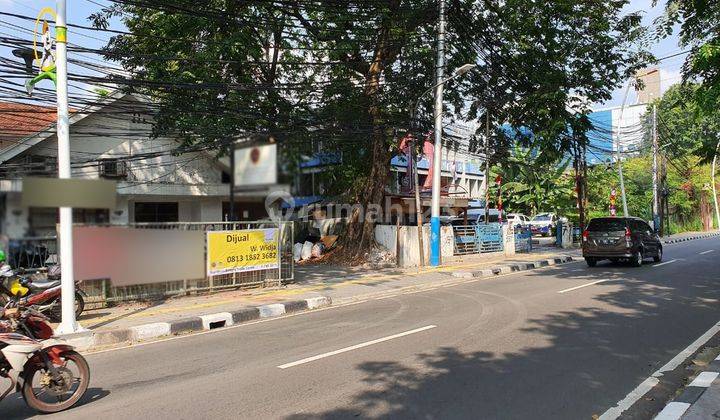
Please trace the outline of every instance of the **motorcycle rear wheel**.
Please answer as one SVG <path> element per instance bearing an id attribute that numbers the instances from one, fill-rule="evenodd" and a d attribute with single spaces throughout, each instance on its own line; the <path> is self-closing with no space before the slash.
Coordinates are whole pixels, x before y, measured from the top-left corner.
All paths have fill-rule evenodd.
<path id="1" fill-rule="evenodd" d="M 58 296 L 56 304 L 47 314 L 50 319 L 55 322 L 61 322 L 62 315 L 61 302 L 61 298 Z M 77 292 L 75 294 L 75 312 L 76 320 L 81 315 L 84 309 L 85 302 L 83 297 L 81 293 Z"/>
<path id="2" fill-rule="evenodd" d="M 78 373 L 77 379 L 73 374 L 72 378 L 73 382 L 78 384 L 77 388 L 71 392 L 67 398 L 63 400 L 59 395 L 56 395 L 57 402 L 49 402 L 43 401 L 40 397 L 49 391 L 49 386 L 41 386 L 37 391 L 33 384 L 35 378 L 38 373 L 45 375 L 45 366 L 34 364 L 30 366 L 23 374 L 25 379 L 22 389 L 22 395 L 28 405 L 39 412 L 46 414 L 50 413 L 54 413 L 65 410 L 76 404 L 85 393 L 88 387 L 90 378 L 89 367 L 84 357 L 75 351 L 68 351 L 61 354 L 60 358 L 64 360 L 66 367 L 70 361 L 77 367 Z"/>

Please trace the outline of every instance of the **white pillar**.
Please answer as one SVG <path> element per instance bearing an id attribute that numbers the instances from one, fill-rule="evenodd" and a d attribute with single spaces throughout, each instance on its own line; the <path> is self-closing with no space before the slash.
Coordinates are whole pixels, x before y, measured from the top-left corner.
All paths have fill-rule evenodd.
<path id="1" fill-rule="evenodd" d="M 71 178 L 68 100 L 67 57 L 66 0 L 57 0 L 56 39 L 57 107 L 58 166 L 59 178 L 64 179 Z M 80 328 L 75 318 L 75 291 L 73 261 L 72 219 L 72 207 L 60 207 L 60 253 L 61 277 L 61 306 L 62 321 L 56 330 L 56 334 L 66 334 L 78 332 Z"/>

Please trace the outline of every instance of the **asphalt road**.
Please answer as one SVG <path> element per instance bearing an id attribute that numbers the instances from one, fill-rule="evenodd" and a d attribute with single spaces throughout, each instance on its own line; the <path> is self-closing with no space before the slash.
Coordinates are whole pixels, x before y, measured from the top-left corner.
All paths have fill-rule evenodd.
<path id="1" fill-rule="evenodd" d="M 517 418 L 588 419 L 607 410 L 650 375 L 720 320 L 720 264 L 720 239 L 705 239 L 665 247 L 665 265 L 645 264 L 641 269 L 603 263 L 591 270 L 582 262 L 324 310 L 88 356 L 93 377 L 83 404 L 67 412 L 42 418 L 68 419 L 329 418 Z M 34 415 L 15 394 L 0 403 L 0 418 L 24 418 Z"/>

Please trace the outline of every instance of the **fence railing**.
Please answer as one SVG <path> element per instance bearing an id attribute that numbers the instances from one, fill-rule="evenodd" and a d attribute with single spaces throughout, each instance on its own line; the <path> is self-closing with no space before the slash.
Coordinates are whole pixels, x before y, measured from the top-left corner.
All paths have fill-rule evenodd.
<path id="1" fill-rule="evenodd" d="M 8 243 L 8 255 L 6 256 L 8 264 L 12 267 L 21 267 L 25 268 L 30 272 L 37 271 L 41 271 L 52 265 L 57 264 L 57 236 L 49 237 L 29 237 L 17 239 L 11 239 Z"/>
<path id="2" fill-rule="evenodd" d="M 221 290 L 225 289 L 273 286 L 292 281 L 294 277 L 294 264 L 292 250 L 294 239 L 294 224 L 289 222 L 256 221 L 258 222 L 218 222 L 139 223 L 122 226 L 137 229 L 148 229 L 198 231 L 225 231 L 270 228 L 278 228 L 279 237 L 278 244 L 278 268 L 233 273 L 146 284 L 114 287 L 110 279 L 95 279 L 83 281 L 81 288 L 88 294 L 88 303 L 98 303 L 160 298 L 169 296 Z M 58 259 L 56 237 L 50 238 L 25 238 L 14 241 L 25 246 L 25 251 L 16 253 L 15 261 L 9 263 L 14 267 L 29 267 L 41 269 L 57 263 Z M 203 261 L 207 256 L 207 243 L 203 248 L 204 256 Z"/>
<path id="3" fill-rule="evenodd" d="M 504 250 L 504 244 L 501 224 L 475 224 L 473 225 L 454 225 L 453 229 L 455 240 L 454 255 L 460 255 L 477 254 L 481 253 L 500 252 Z"/>

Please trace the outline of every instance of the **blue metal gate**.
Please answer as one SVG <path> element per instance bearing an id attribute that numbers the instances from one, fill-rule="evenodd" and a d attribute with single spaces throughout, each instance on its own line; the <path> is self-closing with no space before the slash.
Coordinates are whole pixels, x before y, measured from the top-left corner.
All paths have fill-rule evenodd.
<path id="1" fill-rule="evenodd" d="M 455 241 L 455 255 L 460 255 L 484 253 L 503 251 L 504 247 L 502 228 L 501 224 L 476 224 L 474 225 L 463 225 L 453 226 Z"/>
<path id="2" fill-rule="evenodd" d="M 515 248 L 516 252 L 532 252 L 532 233 L 530 227 L 516 226 L 514 230 L 515 230 Z"/>

